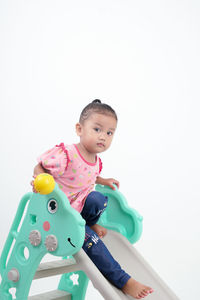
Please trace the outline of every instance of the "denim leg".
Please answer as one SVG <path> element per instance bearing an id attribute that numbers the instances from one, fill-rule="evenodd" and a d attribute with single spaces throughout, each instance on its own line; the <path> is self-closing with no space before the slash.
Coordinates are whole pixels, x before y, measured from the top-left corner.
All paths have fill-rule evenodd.
<path id="1" fill-rule="evenodd" d="M 107 207 L 108 198 L 99 192 L 93 191 L 88 195 L 86 199 L 85 204 L 81 213 L 82 217 L 85 219 L 86 223 L 85 230 L 86 228 L 85 240 L 82 248 L 90 258 L 103 275 L 113 284 L 120 289 L 126 284 L 130 277 L 125 271 L 121 269 L 121 267 L 118 262 L 114 259 L 105 245 L 102 241 L 98 236 L 90 227 L 91 226 L 97 223 L 101 215 Z"/>
<path id="2" fill-rule="evenodd" d="M 120 289 L 125 285 L 130 278 L 130 274 L 129 276 L 121 267 L 118 262 L 114 259 L 105 245 L 95 232 L 88 226 L 86 224 L 86 233 L 85 240 L 83 245 L 83 249 L 97 267 L 104 276 L 113 284 Z"/>
<path id="3" fill-rule="evenodd" d="M 87 197 L 82 211 L 81 214 L 81 216 L 85 219 L 86 223 L 86 225 L 91 226 L 97 223 L 102 213 L 103 213 L 107 206 L 108 200 L 108 198 L 101 193 L 96 191 L 92 191 Z"/>

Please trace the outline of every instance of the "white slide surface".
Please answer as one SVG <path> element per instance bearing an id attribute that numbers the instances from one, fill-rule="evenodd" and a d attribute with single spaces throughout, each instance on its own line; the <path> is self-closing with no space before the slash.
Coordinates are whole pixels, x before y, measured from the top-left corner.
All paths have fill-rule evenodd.
<path id="1" fill-rule="evenodd" d="M 148 295 L 146 299 L 153 300 L 180 300 L 167 285 L 144 259 L 128 240 L 122 235 L 109 229 L 107 235 L 103 239 L 103 241 L 113 256 L 119 263 L 124 270 L 128 273 L 135 279 L 141 282 L 146 285 L 151 286 L 154 290 L 153 294 Z M 112 287 L 119 296 L 120 299 L 134 299 L 124 295 L 121 291 L 116 288 L 112 286 Z"/>

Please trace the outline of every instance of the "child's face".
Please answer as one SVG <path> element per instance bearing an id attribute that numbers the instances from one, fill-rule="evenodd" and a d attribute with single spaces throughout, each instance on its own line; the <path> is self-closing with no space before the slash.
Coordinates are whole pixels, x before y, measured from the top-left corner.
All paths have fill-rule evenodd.
<path id="1" fill-rule="evenodd" d="M 111 144 L 113 137 L 115 131 L 117 126 L 117 122 L 115 118 L 113 116 L 109 115 L 105 115 L 97 113 L 92 113 L 89 118 L 85 120 L 83 124 L 78 123 L 76 126 L 77 133 L 80 137 L 80 141 L 87 151 L 91 153 L 98 153 L 103 152 L 108 149 Z"/>

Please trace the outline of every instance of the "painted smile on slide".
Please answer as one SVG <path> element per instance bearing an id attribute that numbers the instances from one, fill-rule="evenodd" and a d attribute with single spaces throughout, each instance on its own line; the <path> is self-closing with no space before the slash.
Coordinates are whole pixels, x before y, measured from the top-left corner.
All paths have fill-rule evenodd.
<path id="1" fill-rule="evenodd" d="M 68 242 L 74 247 L 77 247 L 71 242 L 71 238 L 68 238 Z"/>

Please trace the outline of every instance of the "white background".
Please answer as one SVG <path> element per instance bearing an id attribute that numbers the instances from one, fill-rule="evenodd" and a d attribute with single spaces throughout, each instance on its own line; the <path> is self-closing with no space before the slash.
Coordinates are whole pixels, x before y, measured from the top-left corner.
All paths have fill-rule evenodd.
<path id="1" fill-rule="evenodd" d="M 83 107 L 96 97 L 111 105 L 117 111 L 119 119 L 118 128 L 111 148 L 101 156 L 103 161 L 103 176 L 117 178 L 121 184 L 121 191 L 127 198 L 130 205 L 139 211 L 144 218 L 144 229 L 142 238 L 136 245 L 138 250 L 182 300 L 195 299 L 199 296 L 200 258 L 200 204 L 200 157 L 199 131 L 200 127 L 199 81 L 200 59 L 200 2 L 196 0 L 176 1 L 95 0 L 53 1 L 49 0 L 21 1 L 6 1 L 0 0 L 0 116 L 1 147 L 0 163 L 1 169 L 0 252 L 4 244 L 21 196 L 30 190 L 30 181 L 37 156 L 59 142 L 71 143 L 78 142 L 75 132 L 75 124 Z M 34 282 L 32 287 L 33 293 L 57 286 L 57 281 L 53 278 L 42 284 Z M 86 300 L 103 298 L 90 286 Z"/>

